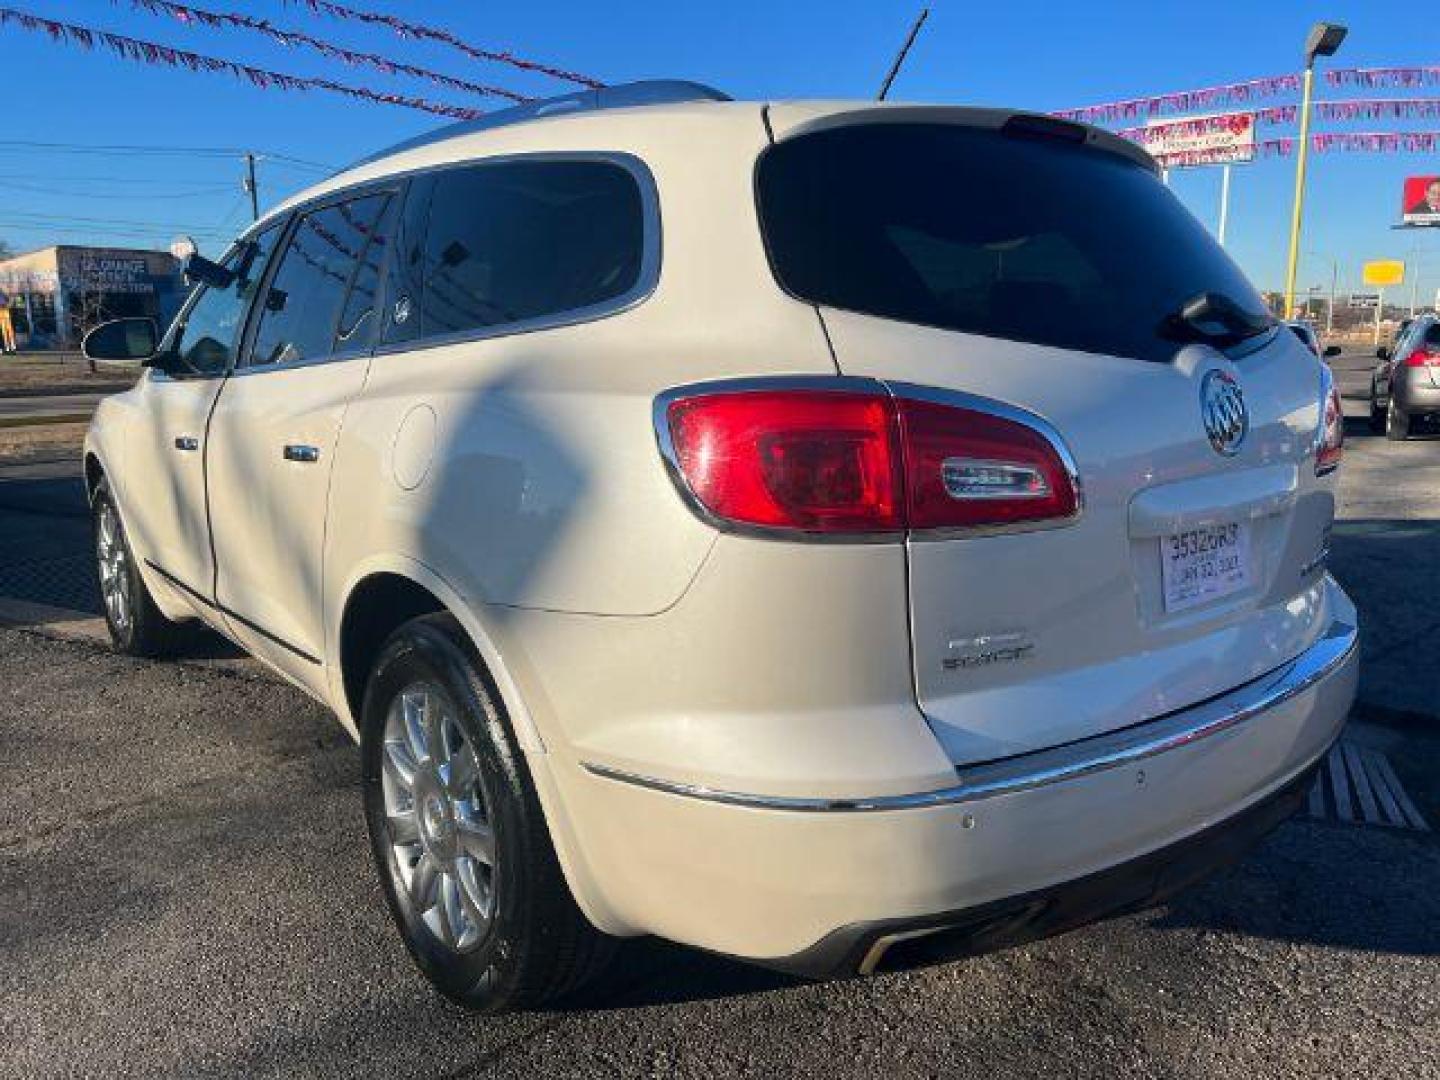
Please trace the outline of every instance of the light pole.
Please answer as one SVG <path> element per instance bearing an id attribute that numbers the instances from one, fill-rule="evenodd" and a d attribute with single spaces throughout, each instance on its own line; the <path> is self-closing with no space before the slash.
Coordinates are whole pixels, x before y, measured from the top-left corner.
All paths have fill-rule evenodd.
<path id="1" fill-rule="evenodd" d="M 1316 58 L 1334 56 L 1347 34 L 1347 27 L 1331 23 L 1316 23 L 1307 36 L 1304 55 L 1305 61 L 1295 184 L 1286 274 L 1285 297 L 1286 318 L 1294 318 L 1294 299 L 1300 240 L 1309 145 L 1309 133 L 1313 88 L 1314 66 Z"/>
<path id="2" fill-rule="evenodd" d="M 1332 272 L 1327 311 L 1326 336 L 1333 334 L 1335 305 L 1338 288 L 1338 260 L 1333 256 L 1317 251 L 1309 251 L 1305 253 L 1329 262 Z"/>

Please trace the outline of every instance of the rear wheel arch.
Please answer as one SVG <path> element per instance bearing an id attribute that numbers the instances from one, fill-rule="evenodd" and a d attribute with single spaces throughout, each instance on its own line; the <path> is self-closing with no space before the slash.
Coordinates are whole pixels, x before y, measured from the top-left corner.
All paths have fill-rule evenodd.
<path id="1" fill-rule="evenodd" d="M 440 577 L 419 562 L 386 559 L 384 563 L 368 566 L 347 590 L 338 626 L 338 685 L 332 682 L 351 718 L 354 733 L 359 737 L 365 691 L 372 671 L 387 638 L 406 621 L 426 614 L 445 613 L 453 617 L 465 633 L 482 673 L 508 717 L 521 750 L 526 755 L 556 853 L 573 896 L 592 923 L 607 933 L 625 935 L 638 932 L 618 915 L 575 838 L 567 812 L 543 761 L 545 744 L 495 644 L 469 606 Z"/>
<path id="2" fill-rule="evenodd" d="M 95 452 L 86 452 L 84 459 L 84 476 L 86 488 L 87 502 L 93 503 L 96 492 L 102 480 L 106 479 L 106 472 Z"/>

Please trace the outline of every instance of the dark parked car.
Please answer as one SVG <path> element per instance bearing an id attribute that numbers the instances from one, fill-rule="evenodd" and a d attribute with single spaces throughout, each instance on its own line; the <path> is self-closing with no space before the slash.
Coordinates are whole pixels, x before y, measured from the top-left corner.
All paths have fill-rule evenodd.
<path id="1" fill-rule="evenodd" d="M 1338 345 L 1332 345 L 1322 348 L 1319 335 L 1311 323 L 1303 320 L 1295 319 L 1284 323 L 1291 331 L 1298 338 L 1319 358 L 1330 358 L 1341 354 L 1342 350 Z"/>
<path id="2" fill-rule="evenodd" d="M 1433 314 L 1416 318 L 1403 330 L 1392 348 L 1381 347 L 1377 352 L 1378 362 L 1372 375 L 1370 426 L 1376 432 L 1384 432 L 1388 438 L 1398 441 L 1408 437 L 1413 420 L 1440 417 L 1440 318 Z"/>

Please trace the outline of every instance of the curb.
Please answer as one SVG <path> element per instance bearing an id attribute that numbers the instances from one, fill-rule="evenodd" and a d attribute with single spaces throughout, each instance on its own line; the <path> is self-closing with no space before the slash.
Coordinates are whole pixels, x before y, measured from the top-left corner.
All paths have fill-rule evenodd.
<path id="1" fill-rule="evenodd" d="M 93 412 L 62 413 L 30 415 L 11 417 L 0 417 L 0 429 L 18 428 L 88 422 L 92 418 Z"/>

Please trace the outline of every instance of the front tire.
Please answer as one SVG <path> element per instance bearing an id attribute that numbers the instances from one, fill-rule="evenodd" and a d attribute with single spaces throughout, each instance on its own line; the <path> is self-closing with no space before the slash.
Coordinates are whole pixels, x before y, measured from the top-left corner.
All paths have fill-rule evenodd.
<path id="1" fill-rule="evenodd" d="M 1385 433 L 1388 440 L 1393 441 L 1404 441 L 1410 435 L 1410 417 L 1402 410 L 1397 407 L 1392 393 L 1386 417 Z"/>
<path id="2" fill-rule="evenodd" d="M 185 637 L 184 627 L 165 618 L 157 607 L 140 573 L 108 481 L 102 478 L 96 489 L 91 505 L 96 577 L 104 617 L 114 648 L 122 654 L 150 658 L 160 658 L 174 653 Z"/>
<path id="3" fill-rule="evenodd" d="M 535 1006 L 576 989 L 602 968 L 615 943 L 592 926 L 577 907 L 561 872 L 525 762 L 506 716 L 465 633 L 452 616 L 424 616 L 402 625 L 385 644 L 369 679 L 362 710 L 362 759 L 365 812 L 376 865 L 391 914 L 418 968 L 442 994 L 465 1007 L 492 1012 Z"/>

